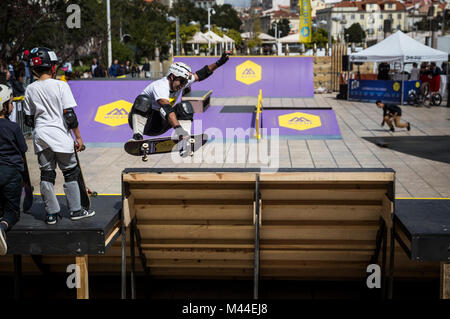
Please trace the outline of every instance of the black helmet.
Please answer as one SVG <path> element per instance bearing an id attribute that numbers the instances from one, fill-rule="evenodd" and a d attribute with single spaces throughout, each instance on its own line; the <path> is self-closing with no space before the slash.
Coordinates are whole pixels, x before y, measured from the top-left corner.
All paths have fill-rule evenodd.
<path id="1" fill-rule="evenodd" d="M 30 65 L 32 68 L 39 67 L 52 68 L 54 65 L 58 64 L 58 59 L 55 53 L 55 52 L 50 49 L 43 47 L 36 47 L 31 50 L 30 53 L 29 57 L 30 61 Z"/>

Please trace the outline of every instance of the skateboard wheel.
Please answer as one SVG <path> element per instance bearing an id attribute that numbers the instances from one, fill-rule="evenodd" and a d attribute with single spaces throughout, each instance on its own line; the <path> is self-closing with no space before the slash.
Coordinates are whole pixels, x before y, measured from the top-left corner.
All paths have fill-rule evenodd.
<path id="1" fill-rule="evenodd" d="M 143 143 L 142 146 L 142 148 L 148 149 L 149 148 L 149 144 L 147 143 Z"/>
<path id="2" fill-rule="evenodd" d="M 192 150 L 189 155 L 192 157 L 194 154 L 194 152 Z"/>
<path id="3" fill-rule="evenodd" d="M 195 139 L 194 138 L 190 138 L 189 141 L 189 143 L 194 144 L 195 143 Z"/>
<path id="4" fill-rule="evenodd" d="M 143 162 L 147 162 L 148 160 L 148 158 L 147 157 L 143 157 L 142 160 Z"/>

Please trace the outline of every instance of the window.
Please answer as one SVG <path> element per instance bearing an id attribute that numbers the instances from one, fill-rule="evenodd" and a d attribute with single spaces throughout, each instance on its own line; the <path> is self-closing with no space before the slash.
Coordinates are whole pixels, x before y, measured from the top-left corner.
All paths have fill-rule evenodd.
<path id="1" fill-rule="evenodd" d="M 388 18 L 392 20 L 392 14 L 387 15 L 390 17 Z"/>
<path id="2" fill-rule="evenodd" d="M 382 19 L 383 19 L 383 14 L 380 14 L 379 18 Z"/>
<path id="3" fill-rule="evenodd" d="M 355 18 L 355 14 L 352 14 L 351 16 L 351 20 L 354 20 Z"/>
<path id="4" fill-rule="evenodd" d="M 393 4 L 391 2 L 389 5 L 388 3 L 388 8 L 392 9 L 393 8 Z"/>
<path id="5" fill-rule="evenodd" d="M 401 19 L 402 18 L 402 14 L 400 12 L 397 16 L 398 19 Z"/>
<path id="6" fill-rule="evenodd" d="M 361 14 L 360 17 L 361 20 L 364 20 L 364 14 Z"/>

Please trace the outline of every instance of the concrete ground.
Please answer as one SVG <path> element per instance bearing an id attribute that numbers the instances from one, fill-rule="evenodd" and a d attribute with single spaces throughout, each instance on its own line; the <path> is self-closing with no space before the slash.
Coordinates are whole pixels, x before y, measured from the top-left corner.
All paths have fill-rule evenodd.
<path id="1" fill-rule="evenodd" d="M 381 167 L 392 168 L 397 172 L 396 185 L 396 198 L 450 198 L 450 164 L 439 162 L 410 155 L 387 148 L 381 148 L 361 137 L 381 136 L 403 136 L 450 135 L 450 108 L 436 107 L 431 108 L 404 106 L 402 120 L 410 122 L 412 127 L 410 133 L 405 129 L 398 129 L 393 133 L 381 127 L 382 113 L 374 104 L 339 100 L 335 99 L 336 94 L 325 94 L 306 99 L 294 98 L 264 98 L 264 106 L 329 107 L 335 112 L 342 136 L 341 140 L 280 140 L 275 154 L 279 154 L 279 167 L 317 168 L 374 168 Z M 86 183 L 92 190 L 102 194 L 119 194 L 121 190 L 121 173 L 124 168 L 147 167 L 253 167 L 262 165 L 252 161 L 256 143 L 237 142 L 237 145 L 227 145 L 223 162 L 210 163 L 207 158 L 193 159 L 194 163 L 180 163 L 177 157 L 172 158 L 172 154 L 159 154 L 151 156 L 148 162 L 142 162 L 140 158 L 129 155 L 120 147 L 95 147 L 88 145 L 87 150 L 79 154 Z M 29 151 L 27 155 L 31 178 L 37 194 L 39 191 L 39 171 L 36 157 L 32 152 L 32 142 L 28 139 Z M 256 97 L 241 97 L 239 98 L 211 98 L 211 105 L 256 105 Z M 63 175 L 57 170 L 56 193 L 62 193 Z M 243 161 L 238 163 L 233 157 L 242 155 Z M 212 152 L 210 148 L 204 148 L 203 153 Z M 245 152 L 245 154 L 236 155 L 235 152 Z"/>

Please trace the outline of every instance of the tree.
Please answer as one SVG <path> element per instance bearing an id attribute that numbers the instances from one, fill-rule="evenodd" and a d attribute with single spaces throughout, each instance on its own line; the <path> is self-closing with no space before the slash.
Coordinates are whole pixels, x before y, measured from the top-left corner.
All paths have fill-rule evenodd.
<path id="1" fill-rule="evenodd" d="M 252 14 L 251 19 L 251 28 L 252 32 L 250 34 L 250 38 L 246 42 L 247 47 L 251 49 L 252 49 L 261 45 L 262 41 L 259 37 L 260 32 L 261 34 L 261 28 L 259 20 L 256 14 Z"/>
<path id="2" fill-rule="evenodd" d="M 240 32 L 236 30 L 232 29 L 231 29 L 226 32 L 226 35 L 235 41 L 235 45 L 240 48 L 242 45 L 242 38 Z"/>
<path id="3" fill-rule="evenodd" d="M 207 10 L 196 6 L 192 1 L 179 0 L 173 4 L 172 8 L 169 13 L 172 17 L 178 16 L 179 18 L 180 24 L 188 25 L 192 21 L 199 22 L 202 26 L 208 24 L 207 20 L 208 16 Z"/>
<path id="4" fill-rule="evenodd" d="M 290 31 L 290 23 L 288 19 L 284 18 L 276 22 L 277 24 L 277 31 L 279 32 L 281 31 L 280 37 L 283 37 L 288 35 Z M 273 24 L 271 29 L 269 29 L 269 34 L 275 37 L 275 28 Z"/>
<path id="5" fill-rule="evenodd" d="M 238 15 L 237 11 L 229 4 L 222 5 L 214 5 L 213 8 L 215 10 L 215 14 L 212 18 L 215 24 L 223 28 L 239 30 L 242 24 L 242 22 Z"/>
<path id="6" fill-rule="evenodd" d="M 344 32 L 346 39 L 347 40 L 351 43 L 361 43 L 365 41 L 366 35 L 365 31 L 364 31 L 359 23 L 353 23 L 349 28 L 344 30 Z"/>
<path id="7" fill-rule="evenodd" d="M 313 29 L 311 37 L 311 43 L 307 44 L 306 45 L 307 48 L 312 48 L 314 43 L 319 47 L 325 47 L 328 42 L 328 31 L 322 28 L 319 28 L 316 30 Z"/>

